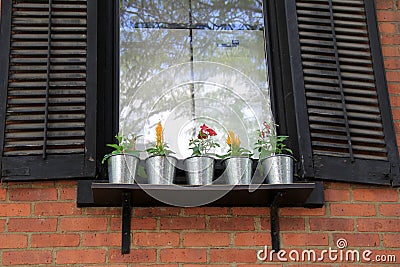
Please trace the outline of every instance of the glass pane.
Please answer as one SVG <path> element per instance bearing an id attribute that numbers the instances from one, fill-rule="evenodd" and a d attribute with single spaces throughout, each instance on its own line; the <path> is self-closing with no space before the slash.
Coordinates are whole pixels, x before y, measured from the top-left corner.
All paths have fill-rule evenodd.
<path id="1" fill-rule="evenodd" d="M 262 7 L 259 1 L 231 1 L 227 4 L 219 0 L 209 1 L 193 0 L 181 1 L 157 0 L 145 5 L 145 1 L 122 0 L 121 6 L 120 49 L 120 130 L 125 133 L 132 132 L 143 135 L 137 147 L 144 150 L 155 140 L 155 126 L 160 119 L 165 127 L 164 133 L 166 140 L 178 158 L 185 158 L 191 155 L 188 145 L 188 140 L 197 133 L 199 125 L 205 123 L 217 131 L 217 138 L 222 147 L 216 152 L 221 154 L 227 151 L 226 138 L 228 129 L 240 135 L 243 147 L 251 149 L 257 137 L 256 131 L 264 120 L 272 119 L 268 88 L 268 70 L 266 62 Z M 169 12 L 169 6 L 176 6 L 176 12 Z"/>

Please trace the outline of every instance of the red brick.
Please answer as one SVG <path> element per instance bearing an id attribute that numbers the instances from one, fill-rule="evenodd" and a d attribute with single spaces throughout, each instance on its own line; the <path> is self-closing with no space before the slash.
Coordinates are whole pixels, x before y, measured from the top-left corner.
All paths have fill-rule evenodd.
<path id="1" fill-rule="evenodd" d="M 197 232 L 195 233 L 192 232 L 188 233 L 184 233 L 183 236 L 183 245 L 188 247 L 195 246 L 205 247 L 220 246 L 229 246 L 230 242 L 228 233 L 223 233 Z"/>
<path id="2" fill-rule="evenodd" d="M 400 107 L 400 96 L 396 95 L 391 95 L 390 98 L 390 102 L 393 107 Z"/>
<path id="3" fill-rule="evenodd" d="M 76 187 L 77 185 L 77 181 L 75 180 L 65 180 L 61 181 L 57 181 L 56 184 L 57 187 Z"/>
<path id="4" fill-rule="evenodd" d="M 194 207 L 192 208 L 187 208 L 183 209 L 184 214 L 187 215 L 229 215 L 230 213 L 230 209 L 225 207 Z"/>
<path id="5" fill-rule="evenodd" d="M 79 215 L 82 213 L 82 209 L 78 208 L 77 209 L 76 203 L 72 202 L 60 202 L 54 203 L 47 202 L 43 203 L 36 203 L 35 206 L 35 215 L 42 216 L 62 216 L 75 215 Z"/>
<path id="6" fill-rule="evenodd" d="M 320 208 L 314 208 L 314 209 L 299 207 L 295 207 L 293 208 L 281 208 L 280 211 L 280 215 L 283 216 L 321 216 L 325 214 L 325 209 L 324 207 Z"/>
<path id="7" fill-rule="evenodd" d="M 104 263 L 105 261 L 105 251 L 101 249 L 75 249 L 73 250 L 60 250 L 56 252 L 56 263 L 59 264 L 72 264 L 81 263 L 79 264 L 86 263 Z"/>
<path id="8" fill-rule="evenodd" d="M 393 119 L 396 120 L 400 120 L 400 109 L 396 107 L 393 107 L 392 110 Z"/>
<path id="9" fill-rule="evenodd" d="M 250 232 L 252 233 L 236 233 L 235 236 L 234 242 L 235 246 L 263 246 L 267 244 L 271 243 L 271 235 L 272 234 L 263 232 L 259 233 L 255 232 Z"/>
<path id="10" fill-rule="evenodd" d="M 95 231 L 106 230 L 107 228 L 107 218 L 61 218 L 60 221 L 59 227 L 61 231 Z"/>
<path id="11" fill-rule="evenodd" d="M 77 196 L 77 188 L 61 188 L 60 193 L 60 199 L 63 200 L 76 200 Z"/>
<path id="12" fill-rule="evenodd" d="M 370 216 L 374 216 L 376 215 L 375 206 L 372 204 L 330 204 L 330 207 L 331 215 L 336 216 L 362 216 L 366 217 Z"/>
<path id="13" fill-rule="evenodd" d="M 82 236 L 82 246 L 92 247 L 93 246 L 97 247 L 106 246 L 117 246 L 121 245 L 121 233 L 84 233 Z"/>
<path id="14" fill-rule="evenodd" d="M 55 232 L 57 227 L 57 219 L 33 218 L 12 218 L 9 220 L 8 227 L 8 231 L 11 232 Z"/>
<path id="15" fill-rule="evenodd" d="M 347 242 L 349 248 L 356 247 L 375 247 L 380 245 L 380 239 L 378 234 L 357 233 L 337 233 L 333 234 L 333 241 L 336 246 L 336 242 L 340 239 L 345 239 Z"/>
<path id="16" fill-rule="evenodd" d="M 400 43 L 400 37 L 396 36 L 392 36 L 386 35 L 381 37 L 381 41 L 382 45 L 399 45 Z"/>
<path id="17" fill-rule="evenodd" d="M 18 249 L 26 248 L 28 243 L 28 237 L 27 235 L 13 234 L 0 234 L 0 249 L 15 248 L 20 248 Z"/>
<path id="18" fill-rule="evenodd" d="M 171 262 L 175 263 L 192 262 L 206 262 L 207 258 L 206 254 L 207 250 L 205 249 L 183 248 L 179 248 L 181 249 L 162 249 L 160 253 L 160 256 L 161 262 Z"/>
<path id="19" fill-rule="evenodd" d="M 324 192 L 324 194 L 326 202 L 349 202 L 350 200 L 350 192 L 349 190 L 333 189 L 325 189 Z"/>
<path id="20" fill-rule="evenodd" d="M 354 201 L 358 201 L 377 202 L 397 202 L 399 198 L 398 199 L 399 192 L 395 189 L 372 189 L 368 188 L 370 189 L 353 189 L 353 197 Z"/>
<path id="21" fill-rule="evenodd" d="M 160 221 L 160 229 L 165 230 L 184 230 L 201 229 L 205 229 L 206 225 L 204 217 L 175 217 L 171 218 L 161 218 Z"/>
<path id="22" fill-rule="evenodd" d="M 383 204 L 379 205 L 380 214 L 384 216 L 388 216 L 399 217 L 400 215 L 400 204 L 398 203 L 396 204 Z"/>
<path id="23" fill-rule="evenodd" d="M 387 234 L 383 235 L 383 242 L 385 247 L 388 248 L 400 248 L 400 241 L 399 243 L 400 238 L 400 234 Z"/>
<path id="24" fill-rule="evenodd" d="M 32 236 L 31 243 L 31 247 L 75 247 L 79 245 L 80 240 L 80 236 L 77 234 L 35 234 L 33 235 Z"/>
<path id="25" fill-rule="evenodd" d="M 4 232 L 5 230 L 6 220 L 4 219 L 0 219 L 0 232 Z"/>
<path id="26" fill-rule="evenodd" d="M 384 9 L 393 9 L 393 0 L 381 0 L 377 1 L 374 2 L 376 2 L 376 6 L 377 10 Z"/>
<path id="27" fill-rule="evenodd" d="M 129 254 L 125 254 L 123 255 L 122 256 L 120 249 L 115 250 L 110 250 L 109 255 L 109 262 L 114 263 L 130 263 L 134 262 L 135 263 L 152 263 L 156 262 L 156 250 L 154 249 L 137 249 L 131 250 Z"/>
<path id="28" fill-rule="evenodd" d="M 2 257 L 3 266 L 4 265 L 27 265 L 50 264 L 52 261 L 52 252 L 49 250 L 25 250 L 21 251 L 4 251 Z"/>
<path id="29" fill-rule="evenodd" d="M 5 189 L 0 189 L 0 201 L 5 201 L 6 200 L 7 190 Z"/>
<path id="30" fill-rule="evenodd" d="M 12 204 L 9 203 L 5 204 L 0 204 L 0 217 L 5 217 L 22 216 L 26 216 L 30 215 L 31 211 L 31 205 L 27 203 L 22 204 L 24 203 Z"/>
<path id="31" fill-rule="evenodd" d="M 378 11 L 377 14 L 379 23 L 380 22 L 396 22 L 400 21 L 400 17 L 397 12 L 391 11 Z"/>
<path id="32" fill-rule="evenodd" d="M 394 70 L 399 69 L 400 69 L 400 59 L 386 59 L 385 62 L 385 68 L 388 69 Z"/>
<path id="33" fill-rule="evenodd" d="M 245 263 L 255 263 L 257 260 L 256 255 L 256 251 L 253 249 L 239 249 L 227 248 L 225 249 L 211 249 L 210 252 L 210 258 L 211 262 L 232 263 L 238 263 L 236 262 Z"/>
<path id="34" fill-rule="evenodd" d="M 253 218 L 245 217 L 225 217 L 227 218 L 212 217 L 209 222 L 209 226 L 210 230 L 225 231 L 243 231 L 254 230 L 254 220 Z"/>
<path id="35" fill-rule="evenodd" d="M 9 191 L 9 195 L 10 201 L 29 201 L 27 202 L 36 201 L 56 201 L 58 196 L 57 195 L 57 189 L 55 188 L 10 188 Z"/>
<path id="36" fill-rule="evenodd" d="M 226 264 L 220 264 L 216 263 L 218 264 L 200 264 L 202 265 L 196 264 L 184 264 L 181 266 L 186 267 L 201 267 L 199 266 L 204 267 L 229 267 L 232 265 Z M 159 266 L 158 264 L 157 267 Z"/>
<path id="37" fill-rule="evenodd" d="M 400 82 L 400 71 L 398 70 L 394 71 L 386 71 L 386 77 L 388 82 Z M 398 102 L 397 102 L 393 104 L 396 106 L 398 106 Z M 399 45 L 400 43 L 400 36 L 399 38 Z"/>
<path id="38" fill-rule="evenodd" d="M 173 207 L 154 207 L 150 208 L 135 208 L 134 212 L 135 216 L 140 217 L 150 217 L 169 216 L 176 216 L 180 214 L 181 212 L 181 208 Z"/>
<path id="39" fill-rule="evenodd" d="M 133 235 L 133 241 L 135 245 L 140 246 L 147 246 L 151 247 L 158 246 L 178 246 L 180 241 L 180 235 L 177 233 L 166 232 L 158 233 L 151 233 L 135 232 Z"/>
<path id="40" fill-rule="evenodd" d="M 131 230 L 153 230 L 157 228 L 157 220 L 154 218 L 132 218 L 131 221 Z M 119 217 L 115 218 L 111 218 L 111 230 L 116 231 L 120 231 L 122 228 L 122 219 L 120 215 Z"/>
<path id="41" fill-rule="evenodd" d="M 315 231 L 353 231 L 354 229 L 354 221 L 353 219 L 331 218 L 310 218 L 310 230 Z"/>
<path id="42" fill-rule="evenodd" d="M 30 185 L 34 188 L 40 188 L 44 187 L 53 188 L 55 187 L 55 181 L 47 180 L 49 181 L 37 181 L 31 184 Z"/>
<path id="43" fill-rule="evenodd" d="M 121 208 L 119 207 L 90 207 L 92 208 L 88 208 L 84 209 L 83 213 L 87 215 L 113 215 L 120 216 L 121 214 Z"/>
<path id="44" fill-rule="evenodd" d="M 267 207 L 233 207 L 232 209 L 232 213 L 233 215 L 250 216 L 269 216 L 270 212 L 270 209 Z"/>
<path id="45" fill-rule="evenodd" d="M 326 246 L 329 244 L 328 235 L 326 234 L 315 234 L 307 233 L 303 234 L 293 233 L 283 233 L 283 244 L 286 246 Z"/>
<path id="46" fill-rule="evenodd" d="M 383 23 L 379 24 L 379 30 L 381 34 L 388 33 L 392 34 L 397 32 L 397 29 L 396 24 L 392 23 Z"/>
<path id="47" fill-rule="evenodd" d="M 400 219 L 378 219 L 368 218 L 365 218 L 361 219 L 357 219 L 357 227 L 360 232 L 400 232 Z"/>
<path id="48" fill-rule="evenodd" d="M 384 46 L 386 47 L 382 47 L 382 50 L 385 57 L 396 57 L 400 56 L 400 48 L 397 46 Z"/>

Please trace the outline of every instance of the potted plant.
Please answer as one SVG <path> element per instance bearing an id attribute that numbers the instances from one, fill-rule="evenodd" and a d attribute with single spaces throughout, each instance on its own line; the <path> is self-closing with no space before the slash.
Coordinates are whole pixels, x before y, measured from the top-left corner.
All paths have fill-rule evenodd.
<path id="1" fill-rule="evenodd" d="M 222 162 L 225 167 L 227 182 L 229 184 L 251 184 L 252 168 L 252 160 L 250 157 L 252 156 L 252 152 L 240 146 L 241 142 L 240 137 L 232 131 L 228 131 L 228 136 L 226 142 L 229 147 L 228 153 L 220 157 L 225 158 Z"/>
<path id="2" fill-rule="evenodd" d="M 198 133 L 197 138 L 192 138 L 189 142 L 189 147 L 192 151 L 192 156 L 184 160 L 184 164 L 188 180 L 188 184 L 193 185 L 201 185 L 212 184 L 214 173 L 214 162 L 215 160 L 212 156 L 216 154 L 210 153 L 210 150 L 220 145 L 213 140 L 213 137 L 217 135 L 217 134 L 213 129 L 204 124 L 200 128 Z"/>
<path id="3" fill-rule="evenodd" d="M 266 177 L 268 183 L 272 184 L 293 183 L 293 157 L 290 155 L 284 153 L 292 154 L 292 150 L 288 148 L 284 142 L 289 136 L 285 136 L 277 135 L 276 130 L 277 124 L 264 122 L 262 130 L 258 130 L 258 139 L 255 145 L 255 149 L 259 152 L 259 156 L 260 162 L 262 166 L 263 177 Z"/>
<path id="4" fill-rule="evenodd" d="M 128 136 L 124 136 L 120 133 L 115 136 L 117 143 L 115 144 L 106 144 L 114 149 L 111 153 L 107 154 L 103 157 L 102 163 L 108 162 L 109 183 L 134 183 L 139 161 L 139 155 L 140 151 L 135 149 L 136 140 L 140 137 L 134 134 L 129 134 Z"/>
<path id="5" fill-rule="evenodd" d="M 147 176 L 148 174 L 148 184 L 173 184 L 174 177 L 176 172 L 175 167 L 177 163 L 177 159 L 169 155 L 175 153 L 168 149 L 168 145 L 164 141 L 163 132 L 163 128 L 161 122 L 158 122 L 156 129 L 156 141 L 155 146 L 147 149 L 146 150 L 150 155 L 145 161 Z"/>

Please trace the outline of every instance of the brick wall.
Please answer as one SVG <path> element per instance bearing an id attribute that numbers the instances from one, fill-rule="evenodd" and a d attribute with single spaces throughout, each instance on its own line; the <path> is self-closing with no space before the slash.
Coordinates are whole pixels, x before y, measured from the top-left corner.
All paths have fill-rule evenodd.
<path id="1" fill-rule="evenodd" d="M 0 185 L 0 266 L 30 265 L 35 266 L 195 266 L 258 266 L 270 261 L 257 261 L 256 252 L 271 243 L 268 208 L 138 208 L 133 211 L 132 225 L 133 233 L 131 254 L 122 256 L 120 252 L 121 234 L 121 210 L 117 208 L 76 208 L 76 182 L 37 182 L 35 183 L 9 183 Z M 336 248 L 336 241 L 341 238 L 346 238 L 349 249 L 364 251 L 368 249 L 372 251 L 371 260 L 377 255 L 395 255 L 398 261 L 393 266 L 400 265 L 400 213 L 399 190 L 387 187 L 369 186 L 339 183 L 325 183 L 326 206 L 318 209 L 292 208 L 284 208 L 280 210 L 281 244 L 289 253 L 293 248 L 301 252 L 307 249 L 314 249 L 320 252 L 329 247 Z M 379 22 L 395 125 L 400 138 L 400 0 L 377 0 Z M 331 262 L 326 255 L 325 262 L 313 264 L 313 266 L 389 266 L 389 263 L 369 263 Z M 291 265 L 304 266 L 305 263 L 291 262 Z M 276 260 L 271 266 L 282 266 Z"/>

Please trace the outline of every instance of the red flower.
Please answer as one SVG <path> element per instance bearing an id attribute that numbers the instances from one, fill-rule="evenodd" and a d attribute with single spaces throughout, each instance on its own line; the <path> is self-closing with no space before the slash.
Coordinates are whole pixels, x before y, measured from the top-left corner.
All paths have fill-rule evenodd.
<path id="1" fill-rule="evenodd" d="M 208 127 L 207 131 L 210 137 L 211 136 L 216 136 L 217 134 L 213 129 L 209 128 Z"/>
<path id="2" fill-rule="evenodd" d="M 200 131 L 197 138 L 200 139 L 206 139 L 207 137 L 207 135 L 201 131 Z"/>
<path id="3" fill-rule="evenodd" d="M 201 126 L 200 127 L 201 131 L 200 131 L 203 135 L 207 135 L 205 136 L 202 136 L 204 137 L 200 139 L 208 138 L 207 137 L 208 134 L 209 136 L 213 136 L 217 135 L 215 131 L 211 128 L 207 126 L 204 124 Z"/>

